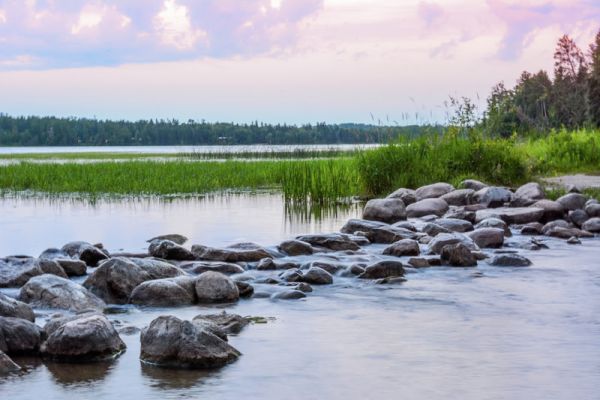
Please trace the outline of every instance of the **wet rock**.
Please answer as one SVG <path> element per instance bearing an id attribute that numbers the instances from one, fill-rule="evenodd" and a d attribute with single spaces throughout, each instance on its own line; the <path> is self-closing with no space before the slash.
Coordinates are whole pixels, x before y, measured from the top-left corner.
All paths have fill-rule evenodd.
<path id="1" fill-rule="evenodd" d="M 585 211 L 589 216 L 593 218 L 600 217 L 600 204 L 594 203 L 593 203 L 586 205 L 585 210 Z"/>
<path id="2" fill-rule="evenodd" d="M 302 269 L 308 269 L 312 267 L 317 267 L 322 269 L 333 275 L 334 274 L 343 269 L 345 269 L 343 265 L 327 261 L 321 260 L 316 260 L 308 263 L 302 266 Z"/>
<path id="3" fill-rule="evenodd" d="M 389 198 L 385 199 L 373 199 L 368 201 L 363 211 L 363 219 L 379 221 L 389 223 L 393 223 L 398 221 L 405 220 L 407 216 L 405 206 L 402 200 L 393 198 Z"/>
<path id="4" fill-rule="evenodd" d="M 387 198 L 394 199 L 401 199 L 405 206 L 407 206 L 417 201 L 416 194 L 414 190 L 405 188 L 401 188 L 388 195 Z"/>
<path id="5" fill-rule="evenodd" d="M 9 357 L 4 352 L 0 351 L 0 376 L 6 375 L 12 373 L 21 371 L 21 367 L 17 364 Z"/>
<path id="6" fill-rule="evenodd" d="M 406 280 L 404 277 L 400 277 L 396 276 L 397 277 L 388 277 L 375 280 L 375 284 L 400 284 L 406 282 Z"/>
<path id="7" fill-rule="evenodd" d="M 416 268 L 425 268 L 430 267 L 430 264 L 427 258 L 417 258 L 413 257 L 408 260 L 408 263 L 411 267 Z"/>
<path id="8" fill-rule="evenodd" d="M 218 368 L 236 360 L 242 354 L 222 339 L 190 321 L 184 321 L 172 316 L 161 316 L 151 322 L 149 326 L 141 332 L 141 352 L 140 359 L 144 362 L 161 367 L 201 369 Z"/>
<path id="9" fill-rule="evenodd" d="M 557 219 L 561 219 L 565 217 L 565 210 L 562 204 L 558 202 L 549 200 L 541 200 L 534 203 L 532 207 L 540 208 L 544 210 L 543 216 L 541 220 L 543 222 L 547 222 L 552 221 Z"/>
<path id="10" fill-rule="evenodd" d="M 237 286 L 230 278 L 223 274 L 209 271 L 202 274 L 198 277 L 195 284 L 195 288 L 198 302 L 204 303 L 236 302 L 239 298 L 239 291 Z"/>
<path id="11" fill-rule="evenodd" d="M 338 251 L 347 250 L 359 250 L 360 246 L 350 239 L 349 235 L 343 234 L 332 233 L 334 234 L 312 235 L 306 235 L 297 237 L 296 239 L 309 243 L 313 246 L 317 246 L 326 248 L 332 250 Z"/>
<path id="12" fill-rule="evenodd" d="M 474 251 L 479 251 L 479 247 L 474 243 L 472 239 L 465 235 L 460 233 L 452 233 L 448 234 L 444 233 L 437 236 L 429 243 L 428 248 L 428 254 L 441 254 L 443 247 L 447 245 L 451 245 L 461 243 L 466 246 L 469 250 Z"/>
<path id="13" fill-rule="evenodd" d="M 488 185 L 477 180 L 469 179 L 465 180 L 464 180 L 460 183 L 459 187 L 464 188 L 471 189 L 475 191 L 478 191 L 487 187 Z"/>
<path id="14" fill-rule="evenodd" d="M 76 259 L 70 256 L 65 252 L 59 249 L 51 248 L 46 250 L 40 254 L 39 259 L 44 259 L 56 261 L 63 269 L 67 276 L 81 276 L 86 275 L 87 271 L 87 267 L 86 263 L 82 260 Z"/>
<path id="15" fill-rule="evenodd" d="M 394 243 L 390 246 L 384 249 L 383 254 L 388 255 L 399 257 L 406 256 L 416 256 L 420 254 L 420 250 L 418 242 L 408 239 L 404 239 Z"/>
<path id="16" fill-rule="evenodd" d="M 146 306 L 159 307 L 169 307 L 189 305 L 193 304 L 195 301 L 194 293 L 170 279 L 158 279 L 143 282 L 132 290 L 129 302 L 133 304 Z"/>
<path id="17" fill-rule="evenodd" d="M 400 226 L 387 224 L 382 222 L 357 219 L 351 219 L 342 227 L 341 232 L 347 234 L 352 234 L 356 232 L 361 232 L 368 238 L 369 242 L 376 243 L 392 243 L 399 240 L 408 238 L 412 239 L 416 237 L 415 232 L 411 229 Z"/>
<path id="18" fill-rule="evenodd" d="M 505 237 L 509 237 L 513 235 L 512 234 L 509 227 L 507 223 L 502 220 L 498 218 L 492 218 L 487 218 L 481 221 L 475 225 L 474 229 L 487 228 L 494 228 L 503 229 Z"/>
<path id="19" fill-rule="evenodd" d="M 595 236 L 591 233 L 577 228 L 571 228 L 555 227 L 546 232 L 546 235 L 557 238 L 568 239 L 572 237 L 583 238 L 589 238 Z"/>
<path id="20" fill-rule="evenodd" d="M 589 215 L 583 210 L 579 209 L 578 210 L 574 210 L 569 212 L 568 216 L 568 220 L 573 223 L 576 227 L 582 228 L 583 224 L 590 219 Z"/>
<path id="21" fill-rule="evenodd" d="M 450 231 L 455 232 L 460 232 L 462 233 L 471 231 L 474 229 L 472 223 L 465 220 L 458 219 L 444 218 L 440 218 L 435 221 L 435 225 L 436 224 Z"/>
<path id="22" fill-rule="evenodd" d="M 481 248 L 494 248 L 501 247 L 504 242 L 504 230 L 496 228 L 480 228 L 465 234 L 472 239 L 477 246 Z"/>
<path id="23" fill-rule="evenodd" d="M 294 269 L 299 268 L 299 264 L 292 261 L 288 261 L 276 260 L 269 258 L 261 259 L 256 268 L 258 270 L 279 270 Z"/>
<path id="24" fill-rule="evenodd" d="M 447 212 L 449 208 L 447 203 L 443 199 L 435 198 L 426 198 L 410 205 L 406 209 L 408 217 L 412 218 L 416 218 L 423 217 L 429 215 L 435 215 L 439 217 L 443 216 Z"/>
<path id="25" fill-rule="evenodd" d="M 570 223 L 564 220 L 557 220 L 546 223 L 542 228 L 542 233 L 547 236 L 549 232 L 554 229 L 559 227 L 562 228 L 571 228 L 572 226 Z"/>
<path id="26" fill-rule="evenodd" d="M 507 203 L 511 201 L 513 194 L 510 190 L 502 187 L 486 187 L 482 189 L 477 191 L 473 196 L 474 201 L 480 204 L 482 204 L 489 208 L 494 208 L 503 207 Z"/>
<path id="27" fill-rule="evenodd" d="M 200 321 L 208 321 L 218 326 L 221 330 L 227 334 L 239 334 L 243 328 L 244 328 L 250 323 L 249 318 L 243 317 L 239 315 L 235 314 L 228 313 L 224 311 L 222 313 L 216 314 L 207 314 L 199 315 L 193 318 L 193 322 Z"/>
<path id="28" fill-rule="evenodd" d="M 302 274 L 299 269 L 295 268 L 297 269 L 289 269 L 279 274 L 280 279 L 286 282 L 298 282 L 302 281 Z"/>
<path id="29" fill-rule="evenodd" d="M 149 258 L 129 258 L 128 260 L 136 265 L 149 274 L 151 279 L 157 279 L 172 278 L 186 275 L 185 271 L 179 267 L 174 266 L 174 265 L 159 259 Z"/>
<path id="30" fill-rule="evenodd" d="M 55 261 L 49 260 L 40 260 L 29 257 L 12 257 L 0 258 L 0 287 L 22 287 L 30 278 L 47 273 L 53 273 L 66 278 L 64 271 Z"/>
<path id="31" fill-rule="evenodd" d="M 40 346 L 42 337 L 40 328 L 32 322 L 21 318 L 5 317 L 0 317 L 0 351 L 10 355 L 29 354 L 36 354 Z"/>
<path id="32" fill-rule="evenodd" d="M 123 304 L 127 303 L 134 288 L 146 281 L 153 279 L 150 273 L 130 260 L 125 258 L 117 257 L 104 262 L 87 278 L 83 284 L 84 287 L 107 303 L 112 304 Z"/>
<path id="33" fill-rule="evenodd" d="M 448 229 L 443 227 L 434 222 L 430 223 L 428 223 L 423 226 L 422 231 L 428 235 L 432 237 L 434 237 L 440 234 L 441 233 L 450 233 L 452 232 Z"/>
<path id="34" fill-rule="evenodd" d="M 475 257 L 467 247 L 461 243 L 454 244 L 450 244 L 443 247 L 441 251 L 441 257 L 442 261 L 452 266 L 461 267 L 471 267 L 477 265 L 477 261 Z M 484 228 L 487 229 L 495 229 L 493 228 Z"/>
<path id="35" fill-rule="evenodd" d="M 516 254 L 496 254 L 489 262 L 489 264 L 495 266 L 503 266 L 522 267 L 529 266 L 532 264 L 530 260 L 520 255 Z"/>
<path id="36" fill-rule="evenodd" d="M 294 288 L 296 290 L 303 291 L 301 292 L 308 293 L 313 291 L 313 290 L 312 286 L 307 283 L 303 282 L 299 282 Z"/>
<path id="37" fill-rule="evenodd" d="M 256 244 L 252 243 L 239 243 L 221 249 L 198 245 L 192 246 L 192 251 L 199 260 L 218 261 L 223 261 L 235 263 L 242 262 L 257 262 L 264 258 L 270 258 L 272 256 L 267 250 Z"/>
<path id="38" fill-rule="evenodd" d="M 379 279 L 391 277 L 404 276 L 405 272 L 404 268 L 402 263 L 398 261 L 384 260 L 367 266 L 362 274 L 357 277 L 363 279 Z"/>
<path id="39" fill-rule="evenodd" d="M 138 333 L 142 330 L 137 327 L 129 325 L 118 329 L 118 333 L 121 335 L 124 335 L 129 336 L 138 334 Z"/>
<path id="40" fill-rule="evenodd" d="M 314 251 L 310 243 L 298 240 L 288 240 L 283 242 L 278 246 L 279 250 L 291 256 L 306 255 L 311 255 Z"/>
<path id="41" fill-rule="evenodd" d="M 443 195 L 440 198 L 444 200 L 448 205 L 455 206 L 462 206 L 467 205 L 472 203 L 472 199 L 475 192 L 473 189 L 458 189 Z"/>
<path id="42" fill-rule="evenodd" d="M 104 260 L 109 258 L 105 250 L 99 248 L 89 243 L 81 241 L 66 243 L 61 249 L 63 252 L 72 257 L 74 257 L 84 262 L 89 266 L 93 267 L 97 265 L 99 261 Z"/>
<path id="43" fill-rule="evenodd" d="M 162 235 L 154 237 L 146 241 L 150 243 L 157 241 L 161 241 L 165 240 L 170 241 L 178 245 L 182 245 L 186 243 L 188 240 L 188 238 L 182 235 L 178 234 L 165 234 L 167 235 Z"/>
<path id="44" fill-rule="evenodd" d="M 35 316 L 33 311 L 31 307 L 27 304 L 12 298 L 0 293 L 0 317 L 8 317 L 21 318 L 33 322 L 35 321 Z"/>
<path id="45" fill-rule="evenodd" d="M 600 233 L 600 218 L 596 217 L 597 218 L 592 218 L 583 223 L 582 228 L 585 232 L 586 231 L 594 233 Z"/>
<path id="46" fill-rule="evenodd" d="M 545 199 L 545 193 L 543 189 L 539 183 L 535 182 L 530 182 L 518 188 L 513 195 L 511 200 L 510 205 L 514 207 L 526 207 L 531 205 L 540 200 Z"/>
<path id="47" fill-rule="evenodd" d="M 288 289 L 290 290 L 286 290 L 274 293 L 271 297 L 272 299 L 277 300 L 295 300 L 303 298 L 307 297 L 306 296 L 306 294 L 302 291 L 294 289 Z"/>
<path id="48" fill-rule="evenodd" d="M 155 257 L 168 260 L 187 261 L 196 259 L 196 257 L 191 251 L 176 243 L 169 240 L 156 240 L 151 242 L 148 248 L 149 254 Z"/>
<path id="49" fill-rule="evenodd" d="M 219 272 L 228 275 L 237 274 L 245 272 L 244 268 L 237 264 L 224 262 L 218 262 L 196 261 L 197 262 L 185 263 L 181 264 L 180 268 L 188 273 L 196 275 L 209 271 Z M 268 258 L 264 260 L 273 260 Z"/>
<path id="50" fill-rule="evenodd" d="M 408 230 L 412 232 L 417 232 L 417 228 L 409 221 L 400 221 L 390 225 L 394 228 L 397 228 L 405 230 Z"/>
<path id="51" fill-rule="evenodd" d="M 357 276 L 363 273 L 365 268 L 366 267 L 356 264 L 354 264 L 349 267 L 348 268 L 348 272 L 352 275 Z"/>
<path id="52" fill-rule="evenodd" d="M 250 284 L 246 282 L 238 281 L 234 281 L 238 289 L 240 298 L 247 298 L 251 297 L 254 293 L 254 287 Z"/>
<path id="53" fill-rule="evenodd" d="M 436 183 L 428 185 L 418 188 L 415 192 L 416 197 L 418 201 L 426 199 L 434 198 L 438 198 L 446 194 L 455 190 L 453 186 L 447 183 Z"/>
<path id="54" fill-rule="evenodd" d="M 104 315 L 95 313 L 85 313 L 74 316 L 59 318 L 50 321 L 44 328 L 47 338 L 40 348 L 43 355 L 60 361 L 79 362 L 102 361 L 115 358 L 125 350 L 126 346 L 111 323 Z"/>
<path id="55" fill-rule="evenodd" d="M 572 245 L 581 244 L 581 242 L 578 238 L 573 236 L 567 240 L 567 243 Z"/>
<path id="56" fill-rule="evenodd" d="M 541 223 L 537 222 L 533 222 L 525 225 L 522 227 L 520 233 L 523 235 L 539 235 L 543 233 L 543 226 Z"/>
<path id="57" fill-rule="evenodd" d="M 557 202 L 563 205 L 564 209 L 569 211 L 571 210 L 584 209 L 587 199 L 587 197 L 578 193 L 569 193 L 557 199 Z"/>
<path id="58" fill-rule="evenodd" d="M 464 220 L 470 222 L 471 224 L 475 224 L 476 214 L 474 211 L 471 211 L 463 209 L 455 209 L 450 211 L 445 214 L 445 218 L 456 219 Z"/>
<path id="59" fill-rule="evenodd" d="M 302 281 L 309 284 L 319 285 L 332 284 L 333 282 L 333 278 L 331 274 L 325 270 L 319 267 L 313 266 L 302 272 Z"/>
<path id="60" fill-rule="evenodd" d="M 21 289 L 19 295 L 19 300 L 38 308 L 53 308 L 74 311 L 80 311 L 88 309 L 103 310 L 106 305 L 102 300 L 87 290 L 83 286 L 64 278 L 49 274 L 45 274 L 30 279 Z"/>
<path id="61" fill-rule="evenodd" d="M 518 207 L 514 208 L 504 207 L 500 207 L 500 208 L 480 210 L 476 212 L 476 221 L 480 222 L 488 218 L 498 218 L 510 225 L 513 224 L 526 224 L 532 222 L 537 222 L 541 221 L 544 215 L 544 210 L 536 207 Z"/>

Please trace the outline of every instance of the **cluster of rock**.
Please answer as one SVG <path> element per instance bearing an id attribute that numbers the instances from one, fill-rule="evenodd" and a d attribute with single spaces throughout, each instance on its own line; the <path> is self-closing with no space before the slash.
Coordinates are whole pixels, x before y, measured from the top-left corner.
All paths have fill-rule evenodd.
<path id="1" fill-rule="evenodd" d="M 104 360 L 116 357 L 126 349 L 114 326 L 102 313 L 108 304 L 131 304 L 143 307 L 169 307 L 217 303 L 233 303 L 244 297 L 269 297 L 275 301 L 305 298 L 317 286 L 334 284 L 338 277 L 355 278 L 360 282 L 391 284 L 404 282 L 406 273 L 433 266 L 475 267 L 484 260 L 488 265 L 519 267 L 531 265 L 530 261 L 519 253 L 519 249 L 536 250 L 546 247 L 540 236 L 562 238 L 573 244 L 600 232 L 600 203 L 579 193 L 570 193 L 554 201 L 546 199 L 543 188 L 537 183 L 526 184 L 513 191 L 508 188 L 489 186 L 475 180 L 465 180 L 458 190 L 448 183 L 438 183 L 415 189 L 399 189 L 386 198 L 370 200 L 365 206 L 362 219 L 351 219 L 336 233 L 299 236 L 273 247 L 264 247 L 251 243 L 241 243 L 223 248 L 196 245 L 185 247 L 186 238 L 180 235 L 167 235 L 150 239 L 147 254 L 110 254 L 103 246 L 82 242 L 68 243 L 60 249 L 47 249 L 39 257 L 13 256 L 0 259 L 0 287 L 20 288 L 16 300 L 0 294 L 0 372 L 16 369 L 6 354 L 37 354 L 61 361 Z M 239 352 L 227 343 L 227 334 L 239 331 L 248 321 L 238 316 L 218 314 L 184 321 L 172 316 L 159 317 L 141 332 L 141 358 L 144 362 L 164 367 L 208 368 L 220 366 L 237 359 Z M 42 329 L 36 325 L 32 308 L 62 310 L 63 314 L 52 317 Z M 534 236 L 529 240 L 511 240 L 512 231 Z"/>

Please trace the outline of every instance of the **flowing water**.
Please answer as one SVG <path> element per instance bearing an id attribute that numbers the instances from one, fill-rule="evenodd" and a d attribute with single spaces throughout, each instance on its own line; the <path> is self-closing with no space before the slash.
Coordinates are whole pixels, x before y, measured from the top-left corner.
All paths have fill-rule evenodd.
<path id="1" fill-rule="evenodd" d="M 274 301 L 268 298 L 244 299 L 225 310 L 243 315 L 271 317 L 268 323 L 250 325 L 229 341 L 244 354 L 234 363 L 216 371 L 187 371 L 159 369 L 139 363 L 139 334 L 121 336 L 129 348 L 115 363 L 72 365 L 15 357 L 29 372 L 0 380 L 1 399 L 112 399 L 116 398 L 155 399 L 187 398 L 226 399 L 510 399 L 600 399 L 600 240 L 584 240 L 582 245 L 571 246 L 560 240 L 548 239 L 549 250 L 521 252 L 534 262 L 529 268 L 497 268 L 482 263 L 476 268 L 431 268 L 408 274 L 406 283 L 398 285 L 377 285 L 351 278 L 336 277 L 332 286 L 318 287 L 305 299 L 296 301 Z M 163 202 L 150 199 L 143 201 L 100 202 L 94 205 L 68 200 L 0 199 L 0 255 L 20 253 L 36 255 L 46 248 L 74 240 L 101 242 L 110 250 L 138 251 L 146 247 L 145 238 L 164 233 L 182 233 L 194 243 L 224 245 L 245 239 L 270 246 L 298 233 L 337 231 L 345 220 L 358 214 L 356 208 L 325 214 L 319 219 L 287 215 L 279 194 L 259 194 Z M 171 314 L 187 319 L 201 313 L 218 312 L 222 307 L 193 307 L 166 309 L 128 308 L 126 313 L 109 316 L 119 326 L 131 325 L 142 328 L 158 315 Z M 257 292 L 269 292 L 274 285 L 256 285 Z M 368 246 L 369 253 L 381 253 L 382 246 Z M 36 323 L 42 325 L 48 312 L 42 312 Z M 528 240 L 517 235 L 510 242 Z"/>

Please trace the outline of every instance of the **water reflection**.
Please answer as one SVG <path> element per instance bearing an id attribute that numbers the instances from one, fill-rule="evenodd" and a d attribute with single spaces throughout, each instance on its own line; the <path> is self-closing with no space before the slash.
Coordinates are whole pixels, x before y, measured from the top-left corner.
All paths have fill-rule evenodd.
<path id="1" fill-rule="evenodd" d="M 157 389 L 163 390 L 184 389 L 197 388 L 206 382 L 213 380 L 217 380 L 224 370 L 185 370 L 179 369 L 161 368 L 140 362 L 142 374 L 145 384 Z"/>
<path id="2" fill-rule="evenodd" d="M 114 363 L 112 362 L 84 363 L 62 363 L 50 361 L 44 361 L 44 364 L 55 382 L 63 386 L 72 387 L 79 387 L 77 386 L 87 387 L 95 382 L 99 382 L 105 379 L 113 369 Z"/>

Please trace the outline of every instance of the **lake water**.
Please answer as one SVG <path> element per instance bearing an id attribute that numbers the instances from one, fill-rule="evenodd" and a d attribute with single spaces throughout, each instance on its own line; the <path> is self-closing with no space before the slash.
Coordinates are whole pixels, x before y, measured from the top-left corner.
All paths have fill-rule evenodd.
<path id="1" fill-rule="evenodd" d="M 402 285 L 377 285 L 355 279 L 336 277 L 333 286 L 317 287 L 304 301 L 274 301 L 267 298 L 244 300 L 225 309 L 239 314 L 273 317 L 268 324 L 250 325 L 229 341 L 244 354 L 238 361 L 222 369 L 210 372 L 165 370 L 139 364 L 139 335 L 122 336 L 129 349 L 112 364 L 66 365 L 32 359 L 14 358 L 30 369 L 26 374 L 0 379 L 1 399 L 111 399 L 115 398 L 164 399 L 199 398 L 212 399 L 470 399 L 599 399 L 600 367 L 600 241 L 592 239 L 571 247 L 561 240 L 548 239 L 549 250 L 521 252 L 534 262 L 530 268 L 497 268 L 481 263 L 476 269 L 432 268 L 409 274 Z M 104 243 L 108 249 L 137 251 L 145 248 L 147 238 L 164 233 L 182 233 L 196 243 L 223 245 L 244 239 L 271 246 L 298 233 L 337 231 L 346 219 L 360 213 L 353 208 L 317 220 L 288 215 L 278 194 L 263 194 L 208 198 L 203 200 L 101 202 L 95 205 L 66 200 L 0 199 L 0 255 L 20 253 L 35 255 L 47 248 L 77 239 Z M 221 308 L 196 306 L 172 309 L 130 309 L 128 313 L 109 316 L 116 324 L 143 327 L 159 315 L 172 314 L 184 319 Z M 380 254 L 383 247 L 376 244 L 367 248 L 368 254 Z M 256 291 L 273 291 L 273 285 L 256 284 Z M 528 239 L 515 235 L 511 243 Z M 47 311 L 36 320 L 42 326 Z"/>

